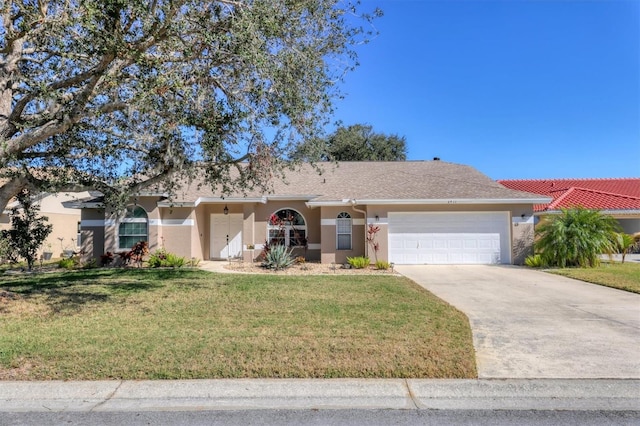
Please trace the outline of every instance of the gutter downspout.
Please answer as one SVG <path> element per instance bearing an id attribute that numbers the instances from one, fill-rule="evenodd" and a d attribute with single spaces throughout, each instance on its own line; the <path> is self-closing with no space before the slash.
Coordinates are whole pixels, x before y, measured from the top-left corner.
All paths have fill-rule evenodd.
<path id="1" fill-rule="evenodd" d="M 364 242 L 365 256 L 368 257 L 368 250 L 369 252 L 367 241 L 367 230 L 368 226 L 367 219 L 367 214 L 365 210 L 362 210 L 355 207 L 357 205 L 357 201 L 354 199 L 350 200 L 351 204 L 351 208 L 355 211 L 363 214 L 365 223 L 364 226 Z"/>

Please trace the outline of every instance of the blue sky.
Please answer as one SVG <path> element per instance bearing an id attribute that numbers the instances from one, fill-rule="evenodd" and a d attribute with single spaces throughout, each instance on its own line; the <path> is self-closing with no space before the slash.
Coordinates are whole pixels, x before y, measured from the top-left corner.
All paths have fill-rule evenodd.
<path id="1" fill-rule="evenodd" d="M 372 42 L 358 47 L 360 67 L 347 76 L 343 89 L 347 98 L 338 103 L 336 117 L 346 124 L 370 123 L 376 132 L 406 136 L 409 160 L 429 160 L 436 156 L 446 161 L 471 165 L 495 179 L 580 177 L 640 177 L 640 0 L 561 1 L 363 0 L 364 9 L 382 8 L 385 16 L 374 23 L 380 34 Z"/>

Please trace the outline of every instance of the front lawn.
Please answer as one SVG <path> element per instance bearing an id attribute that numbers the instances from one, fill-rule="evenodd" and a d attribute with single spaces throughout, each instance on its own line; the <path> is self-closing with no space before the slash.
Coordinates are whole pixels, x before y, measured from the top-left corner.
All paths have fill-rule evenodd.
<path id="1" fill-rule="evenodd" d="M 640 293 L 640 263 L 631 261 L 623 263 L 609 263 L 603 262 L 599 267 L 593 268 L 568 268 L 547 270 L 549 272 L 584 281 L 628 291 L 636 293 Z"/>
<path id="2" fill-rule="evenodd" d="M 399 276 L 286 276 L 213 274 L 196 270 L 169 270 L 100 269 L 94 270 L 0 277 L 0 379 L 175 379 L 263 377 L 393 377 L 476 378 L 474 353 L 468 320 L 464 315 L 409 280 Z"/>

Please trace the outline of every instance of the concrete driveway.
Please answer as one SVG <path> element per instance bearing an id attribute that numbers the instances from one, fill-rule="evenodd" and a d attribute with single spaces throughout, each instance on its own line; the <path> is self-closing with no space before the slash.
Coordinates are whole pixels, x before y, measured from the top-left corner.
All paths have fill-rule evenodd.
<path id="1" fill-rule="evenodd" d="M 470 319 L 480 378 L 640 378 L 640 295 L 582 282 L 529 269 L 512 266 L 417 266 L 399 265 L 396 270 L 465 313 Z"/>

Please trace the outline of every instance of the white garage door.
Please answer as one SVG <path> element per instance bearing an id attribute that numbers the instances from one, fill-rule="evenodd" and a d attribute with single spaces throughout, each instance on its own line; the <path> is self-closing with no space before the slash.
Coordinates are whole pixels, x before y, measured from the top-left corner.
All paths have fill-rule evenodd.
<path id="1" fill-rule="evenodd" d="M 389 260 L 397 264 L 481 264 L 510 263 L 510 241 L 508 212 L 483 212 L 423 213 L 389 213 Z"/>

